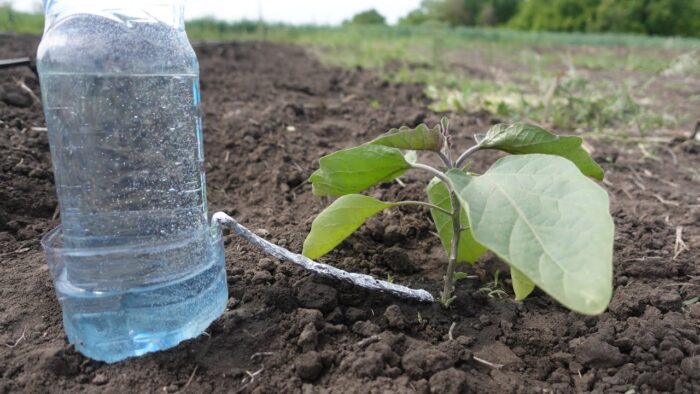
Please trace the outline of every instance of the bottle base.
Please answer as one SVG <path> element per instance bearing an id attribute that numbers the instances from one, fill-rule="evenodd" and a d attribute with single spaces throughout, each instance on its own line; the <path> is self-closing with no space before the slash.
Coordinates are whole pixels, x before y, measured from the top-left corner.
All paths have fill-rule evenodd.
<path id="1" fill-rule="evenodd" d="M 188 284 L 176 283 L 159 289 L 154 292 L 140 292 L 136 294 L 125 294 L 120 296 L 120 303 L 123 307 L 115 311 L 100 311 L 93 313 L 74 313 L 70 300 L 63 303 L 63 312 L 64 327 L 70 343 L 74 345 L 79 352 L 93 359 L 113 363 L 129 358 L 174 347 L 183 341 L 194 338 L 202 334 L 206 328 L 224 312 L 228 299 L 225 270 L 219 263 L 212 268 L 190 280 L 208 283 L 205 288 L 199 288 L 198 294 L 191 294 L 182 297 L 182 301 L 163 305 L 130 305 L 130 298 L 148 299 L 159 298 L 157 292 L 180 291 Z"/>
<path id="2" fill-rule="evenodd" d="M 67 269 L 74 261 L 73 254 L 88 255 L 97 265 L 114 257 L 100 249 L 70 251 L 59 249 L 60 227 L 47 236 L 43 241 L 63 314 L 64 328 L 69 341 L 80 352 L 90 358 L 110 363 L 137 356 L 174 347 L 181 342 L 198 336 L 216 319 L 224 312 L 228 301 L 228 296 L 222 238 L 220 232 L 205 233 L 197 244 L 202 253 L 196 253 L 189 249 L 183 249 L 181 253 L 164 254 L 163 250 L 173 249 L 161 244 L 151 248 L 142 248 L 134 256 L 135 262 L 154 259 L 159 255 L 164 257 L 164 264 L 159 265 L 167 268 L 167 262 L 175 263 L 189 261 L 194 270 L 187 274 L 174 279 L 167 278 L 161 282 L 132 287 L 99 290 L 77 286 L 71 280 L 71 271 Z"/>

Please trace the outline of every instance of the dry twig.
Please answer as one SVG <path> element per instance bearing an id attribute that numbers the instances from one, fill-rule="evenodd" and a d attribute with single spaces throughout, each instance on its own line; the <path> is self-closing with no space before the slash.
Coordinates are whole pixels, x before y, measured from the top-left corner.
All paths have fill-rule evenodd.
<path id="1" fill-rule="evenodd" d="M 363 348 L 373 343 L 379 342 L 382 338 L 378 335 L 373 335 L 371 336 L 366 338 L 356 343 L 356 347 Z"/>
<path id="2" fill-rule="evenodd" d="M 679 255 L 683 252 L 689 250 L 689 248 L 682 238 L 683 228 L 682 226 L 678 226 L 677 228 L 676 226 L 676 235 L 674 249 L 674 255 L 673 260 L 676 260 Z"/>
<path id="3" fill-rule="evenodd" d="M 665 205 L 673 206 L 675 207 L 679 207 L 680 205 L 678 202 L 666 200 L 662 197 L 657 194 L 653 194 L 652 196 L 654 197 L 660 202 Z"/>
<path id="4" fill-rule="evenodd" d="M 23 80 L 16 80 L 17 85 L 23 90 L 27 92 L 32 98 L 35 102 L 39 103 L 41 101 L 40 100 L 34 92 L 25 84 Z"/>
<path id="5" fill-rule="evenodd" d="M 478 362 L 482 364 L 495 369 L 499 369 L 503 367 L 503 365 L 501 364 L 493 363 L 480 358 L 476 356 L 473 356 L 473 359 Z"/>
<path id="6" fill-rule="evenodd" d="M 188 380 L 183 388 L 183 390 L 187 388 L 192 382 L 198 369 L 198 365 L 196 365 L 191 374 Z"/>
<path id="7" fill-rule="evenodd" d="M 14 344 L 11 345 L 5 344 L 5 346 L 12 349 L 13 348 L 17 347 L 21 341 L 22 341 L 25 339 L 26 329 L 24 329 L 20 337 L 16 340 Z"/>

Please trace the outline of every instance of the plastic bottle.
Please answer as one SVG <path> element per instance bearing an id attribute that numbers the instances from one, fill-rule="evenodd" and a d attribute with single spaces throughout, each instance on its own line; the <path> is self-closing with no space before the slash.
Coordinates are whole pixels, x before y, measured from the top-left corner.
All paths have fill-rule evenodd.
<path id="1" fill-rule="evenodd" d="M 224 265 L 223 247 L 219 227 L 208 224 L 197 59 L 184 31 L 183 0 L 45 0 L 46 25 L 37 60 L 62 224 L 42 240 L 62 310 L 65 330 L 70 342 L 82 353 L 95 359 L 111 362 L 171 347 L 199 334 L 223 312 L 228 298 Z"/>

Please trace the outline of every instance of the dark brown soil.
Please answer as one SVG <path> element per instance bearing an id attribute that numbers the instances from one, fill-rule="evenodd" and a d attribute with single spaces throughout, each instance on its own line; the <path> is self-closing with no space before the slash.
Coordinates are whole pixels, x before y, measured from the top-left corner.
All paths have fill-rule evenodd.
<path id="1" fill-rule="evenodd" d="M 477 291 L 491 281 L 498 261 L 490 256 L 467 270 L 479 278 L 459 282 L 457 302 L 448 311 L 437 305 L 415 304 L 337 284 L 269 258 L 230 234 L 225 240 L 230 297 L 228 311 L 201 337 L 164 352 L 111 365 L 88 360 L 66 344 L 59 308 L 38 240 L 58 222 L 48 146 L 40 102 L 20 87 L 22 83 L 38 96 L 38 79 L 28 70 L 2 71 L 0 80 L 0 391 L 51 392 L 75 391 L 144 392 L 358 392 L 478 393 L 499 392 L 700 392 L 700 302 L 691 303 L 700 293 L 700 144 L 680 139 L 656 148 L 657 156 L 644 158 L 636 146 L 594 143 L 596 159 L 605 166 L 617 229 L 615 255 L 615 293 L 609 311 L 598 317 L 586 317 L 569 312 L 540 292 L 522 303 L 489 297 Z M 305 180 L 316 167 L 318 156 L 365 140 L 394 126 L 437 120 L 419 86 L 388 85 L 370 72 L 325 67 L 300 48 L 262 43 L 197 44 L 201 64 L 209 199 L 212 211 L 223 210 L 253 229 L 267 230 L 272 241 L 299 252 L 312 218 L 329 202 L 313 196 Z M 438 293 L 445 259 L 425 210 L 403 209 L 376 218 L 324 260 L 343 268 L 371 274 Z M 405 187 L 394 183 L 379 187 L 371 194 L 387 199 L 422 198 L 426 177 L 418 173 L 404 177 Z M 486 114 L 453 115 L 456 142 L 464 148 L 474 132 L 483 132 L 494 120 Z M 0 36 L 0 59 L 33 54 L 36 37 Z M 473 360 L 473 355 L 504 366 L 492 369 Z M 381 105 L 376 110 L 368 104 L 376 99 Z"/>

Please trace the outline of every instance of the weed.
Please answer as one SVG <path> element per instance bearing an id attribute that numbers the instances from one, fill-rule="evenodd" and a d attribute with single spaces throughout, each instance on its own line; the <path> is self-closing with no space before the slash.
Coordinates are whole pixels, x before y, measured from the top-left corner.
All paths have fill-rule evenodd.
<path id="1" fill-rule="evenodd" d="M 491 298 L 497 298 L 499 299 L 504 298 L 508 295 L 502 287 L 500 280 L 499 281 L 500 270 L 497 269 L 494 275 L 493 281 L 488 283 L 483 287 L 478 290 L 480 292 L 485 294 Z"/>

